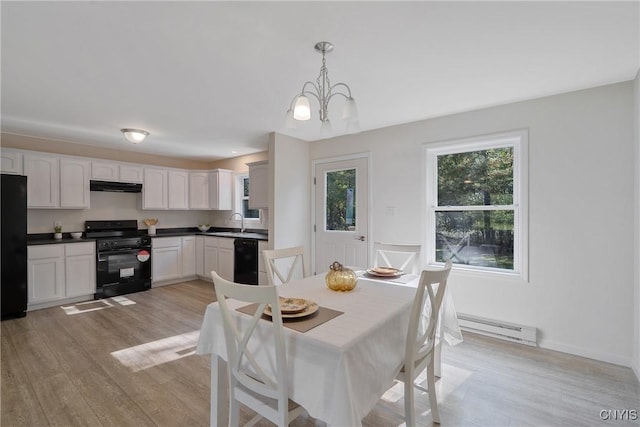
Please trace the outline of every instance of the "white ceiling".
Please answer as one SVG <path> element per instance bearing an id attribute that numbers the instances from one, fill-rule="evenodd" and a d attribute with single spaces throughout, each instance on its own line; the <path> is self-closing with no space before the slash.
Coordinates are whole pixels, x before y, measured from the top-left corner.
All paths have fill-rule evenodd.
<path id="1" fill-rule="evenodd" d="M 322 57 L 312 49 L 317 41 L 328 40 L 336 46 L 326 59 L 332 83 L 347 82 L 358 104 L 361 131 L 633 79 L 639 67 L 639 2 L 184 2 L 19 2 L 1 1 L 2 34 L 2 131 L 113 148 L 204 160 L 230 157 L 265 150 L 269 132 L 276 131 L 307 140 L 321 139 L 316 101 L 311 98 L 313 119 L 290 131 L 284 128 L 285 111 L 306 80 L 316 80 Z M 126 142 L 118 130 L 124 127 L 140 128 L 152 133 L 144 143 L 134 146 Z M 335 98 L 329 107 L 335 135 L 346 133 L 341 122 L 342 98 Z"/>

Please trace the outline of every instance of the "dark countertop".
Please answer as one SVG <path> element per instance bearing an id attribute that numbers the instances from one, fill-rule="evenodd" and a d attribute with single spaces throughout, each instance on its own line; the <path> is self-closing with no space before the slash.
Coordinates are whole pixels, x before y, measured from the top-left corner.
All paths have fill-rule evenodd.
<path id="1" fill-rule="evenodd" d="M 223 228 L 214 228 L 206 232 L 201 232 L 195 227 L 190 228 L 177 228 L 157 229 L 157 233 L 154 237 L 178 237 L 194 235 L 234 238 L 243 238 L 268 241 L 268 235 L 262 230 L 249 230 L 242 233 L 235 229 Z M 63 237 L 60 241 L 53 238 L 53 233 L 37 233 L 35 234 L 28 234 L 27 241 L 27 245 L 38 245 L 68 243 L 95 242 L 96 238 L 86 238 L 84 232 L 82 238 L 78 239 L 73 239 L 69 233 L 63 233 Z M 147 235 L 147 229 L 138 230 L 140 235 Z"/>

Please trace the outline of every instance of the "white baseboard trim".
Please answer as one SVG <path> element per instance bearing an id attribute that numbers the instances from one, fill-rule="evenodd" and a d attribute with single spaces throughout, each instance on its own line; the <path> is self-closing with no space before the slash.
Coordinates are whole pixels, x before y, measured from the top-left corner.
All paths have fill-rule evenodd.
<path id="1" fill-rule="evenodd" d="M 189 281 L 197 279 L 200 276 L 187 276 L 189 277 L 184 277 L 176 279 L 171 279 L 164 281 L 152 281 L 152 288 L 153 288 L 170 285 Z"/>
<path id="2" fill-rule="evenodd" d="M 587 349 L 580 347 L 565 344 L 543 339 L 539 339 L 538 345 L 542 348 L 561 352 L 605 362 L 622 366 L 632 368 L 631 358 L 622 356 L 615 354 Z M 636 372 L 636 376 L 638 376 L 638 372 Z"/>

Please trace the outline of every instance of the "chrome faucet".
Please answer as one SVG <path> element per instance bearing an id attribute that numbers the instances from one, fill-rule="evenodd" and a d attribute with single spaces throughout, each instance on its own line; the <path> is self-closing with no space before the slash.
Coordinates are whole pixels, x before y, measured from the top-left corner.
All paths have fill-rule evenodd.
<path id="1" fill-rule="evenodd" d="M 237 213 L 233 213 L 229 219 L 231 220 L 237 215 L 239 215 L 241 220 L 241 228 L 240 232 L 243 233 L 245 232 L 244 223 L 244 217 L 241 213 L 235 212 Z"/>

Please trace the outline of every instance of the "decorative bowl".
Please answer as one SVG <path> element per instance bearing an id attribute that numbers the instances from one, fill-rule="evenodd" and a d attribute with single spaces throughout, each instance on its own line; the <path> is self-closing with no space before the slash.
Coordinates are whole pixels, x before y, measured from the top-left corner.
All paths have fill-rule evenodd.
<path id="1" fill-rule="evenodd" d="M 73 239 L 79 239 L 81 238 L 83 233 L 81 232 L 71 232 L 70 234 Z"/>
<path id="2" fill-rule="evenodd" d="M 205 232 L 209 230 L 210 229 L 210 225 L 198 225 L 198 229 L 202 232 Z"/>

